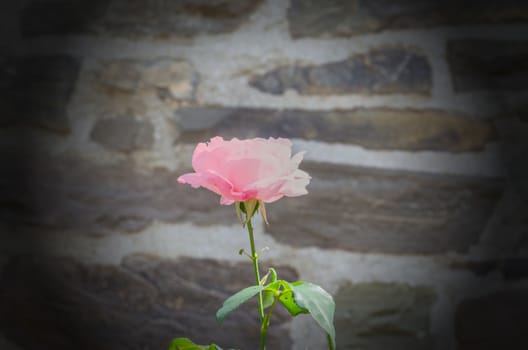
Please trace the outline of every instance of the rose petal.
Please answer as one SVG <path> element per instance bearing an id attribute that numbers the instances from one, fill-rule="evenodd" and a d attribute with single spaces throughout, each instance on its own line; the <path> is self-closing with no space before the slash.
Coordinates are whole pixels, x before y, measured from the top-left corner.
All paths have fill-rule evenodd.
<path id="1" fill-rule="evenodd" d="M 250 199 L 256 199 L 266 203 L 273 202 L 285 196 L 299 196 L 307 193 L 306 189 L 311 177 L 305 172 L 297 169 L 303 158 L 304 152 L 299 152 L 292 157 L 291 152 L 292 144 L 290 140 L 283 138 L 257 138 L 245 140 L 233 139 L 227 141 L 218 136 L 205 143 L 199 143 L 193 152 L 192 163 L 195 173 L 184 174 L 178 178 L 178 182 L 189 184 L 193 187 L 204 187 L 220 195 L 222 204 L 229 204 Z"/>

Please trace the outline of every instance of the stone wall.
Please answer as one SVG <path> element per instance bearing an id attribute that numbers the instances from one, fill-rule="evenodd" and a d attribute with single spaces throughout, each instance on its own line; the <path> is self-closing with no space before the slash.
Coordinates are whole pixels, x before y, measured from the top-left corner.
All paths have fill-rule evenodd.
<path id="1" fill-rule="evenodd" d="M 66 0 L 29 0 L 1 3 L 0 41 L 0 149 L 4 162 L 1 172 L 0 315 L 0 349 L 22 350 L 38 348 L 107 350 L 166 349 L 172 337 L 188 336 L 201 343 L 215 342 L 225 348 L 255 349 L 259 338 L 254 304 L 231 315 L 220 329 L 214 322 L 214 312 L 228 295 L 253 282 L 250 261 L 236 252 L 249 244 L 232 207 L 220 206 L 216 195 L 177 184 L 176 177 L 189 170 L 193 145 L 216 135 L 239 138 L 281 136 L 293 139 L 295 151 L 307 150 L 302 167 L 313 176 L 308 196 L 282 200 L 268 206 L 270 227 L 256 221 L 256 245 L 270 249 L 262 253 L 263 266 L 276 266 L 283 278 L 308 280 L 323 286 L 336 298 L 337 349 L 528 349 L 528 3 L 521 0 L 485 1 L 288 0 L 76 1 Z M 280 312 L 272 323 L 269 349 L 325 349 L 323 334 L 309 317 L 291 318 Z"/>

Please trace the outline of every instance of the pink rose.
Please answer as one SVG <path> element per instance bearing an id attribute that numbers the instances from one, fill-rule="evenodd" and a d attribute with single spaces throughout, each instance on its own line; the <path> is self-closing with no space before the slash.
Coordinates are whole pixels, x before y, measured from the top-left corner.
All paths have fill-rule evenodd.
<path id="1" fill-rule="evenodd" d="M 261 202 L 268 203 L 276 201 L 284 196 L 293 197 L 307 194 L 306 188 L 311 178 L 308 174 L 297 168 L 303 157 L 304 152 L 299 152 L 291 158 L 291 141 L 283 138 L 258 138 L 243 140 L 235 138 L 226 142 L 222 137 L 214 137 L 207 143 L 199 143 L 193 152 L 192 165 L 195 172 L 182 175 L 178 178 L 178 182 L 184 184 L 190 184 L 193 188 L 204 187 L 222 196 L 219 203 L 227 205 L 237 202 L 244 202 L 252 199 Z"/>

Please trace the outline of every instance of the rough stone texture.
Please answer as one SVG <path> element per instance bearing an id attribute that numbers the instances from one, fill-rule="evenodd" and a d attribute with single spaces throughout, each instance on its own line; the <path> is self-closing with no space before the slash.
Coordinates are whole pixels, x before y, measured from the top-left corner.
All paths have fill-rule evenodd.
<path id="1" fill-rule="evenodd" d="M 374 283 L 347 284 L 341 287 L 335 295 L 336 307 L 335 322 L 337 337 L 337 348 L 342 349 L 363 349 L 368 350 L 381 349 L 434 349 L 434 342 L 429 332 L 431 307 L 436 298 L 433 290 L 427 287 L 412 287 L 405 284 L 372 282 Z"/>
<path id="2" fill-rule="evenodd" d="M 214 224 L 235 224 L 237 220 L 233 207 L 220 206 L 218 196 L 206 190 L 197 190 L 177 183 L 177 177 L 182 174 L 161 169 L 156 169 L 149 172 L 139 172 L 129 163 L 122 163 L 111 165 L 99 165 L 84 161 L 65 159 L 25 159 L 24 162 L 14 160 L 12 167 L 4 169 L 0 174 L 0 185 L 3 196 L 0 217 L 4 223 L 12 225 L 38 226 L 44 229 L 64 229 L 89 234 L 100 234 L 123 231 L 128 232 L 136 232 L 144 228 L 156 219 L 167 222 L 182 222 L 189 221 L 199 225 Z"/>
<path id="3" fill-rule="evenodd" d="M 267 229 L 280 242 L 294 246 L 315 246 L 331 249 L 341 249 L 360 252 L 406 254 L 439 254 L 451 251 L 463 252 L 478 239 L 501 193 L 502 186 L 498 181 L 454 176 L 431 175 L 399 171 L 389 171 L 324 164 L 306 163 L 303 167 L 313 178 L 309 187 L 310 195 L 292 199 L 287 198 L 270 205 L 267 210 L 269 220 L 274 224 Z"/>
<path id="4" fill-rule="evenodd" d="M 510 269 L 510 267 L 503 266 L 509 258 L 528 257 L 528 201 L 522 199 L 521 193 L 509 180 L 505 184 L 505 190 L 503 195 L 497 205 L 484 231 L 479 240 L 479 244 L 475 249 L 492 261 L 483 261 L 484 266 L 476 266 L 476 270 L 481 270 L 481 274 L 495 267 L 502 271 L 504 275 L 511 274 L 504 269 Z"/>
<path id="5" fill-rule="evenodd" d="M 227 297 L 254 282 L 251 263 L 235 264 L 188 258 L 170 260 L 144 255 L 133 255 L 125 258 L 120 266 L 96 265 L 83 264 L 69 258 L 56 258 L 40 256 L 19 256 L 12 259 L 1 278 L 0 289 L 0 326 L 5 337 L 23 349 L 47 348 L 51 349 L 152 350 L 167 349 L 171 338 L 186 336 L 201 344 L 209 344 L 213 341 L 224 348 L 254 349 L 259 343 L 259 324 L 255 303 L 243 306 L 228 316 L 220 328 L 216 323 L 214 316 L 216 311 Z M 268 337 L 269 347 L 274 349 L 290 350 L 291 343 L 286 329 L 280 326 L 289 318 L 278 309 L 272 321 L 273 330 Z M 283 266 L 279 268 L 284 278 L 295 279 L 297 274 L 291 268 Z"/>
<path id="6" fill-rule="evenodd" d="M 177 110 L 178 124 L 181 131 L 180 141 L 191 143 L 201 142 L 219 134 L 226 138 L 275 137 L 298 138 L 335 143 L 356 144 L 368 149 L 396 149 L 417 151 L 422 150 L 438 150 L 456 152 L 482 150 L 486 144 L 497 137 L 493 126 L 489 121 L 471 118 L 466 115 L 435 110 L 423 110 L 376 108 L 333 111 L 318 111 L 258 109 L 211 107 L 192 107 Z"/>
<path id="7" fill-rule="evenodd" d="M 132 116 L 117 116 L 119 117 L 98 120 L 93 129 L 91 135 L 92 140 L 99 143 L 108 149 L 117 151 L 126 152 L 151 148 L 154 141 L 154 129 L 151 123 L 137 120 Z"/>
<path id="8" fill-rule="evenodd" d="M 477 298 L 464 300 L 457 308 L 455 320 L 455 329 L 458 345 L 457 350 L 482 350 L 503 348 L 520 349 L 528 347 L 528 289 L 517 287 Z"/>
<path id="9" fill-rule="evenodd" d="M 503 224 L 504 228 L 501 234 L 512 234 L 514 238 L 514 242 L 513 249 L 510 251 L 512 255 L 528 257 L 528 201 L 524 200 L 519 207 L 513 209 L 511 213 L 503 217 Z M 501 232 L 497 232 L 497 236 L 499 236 Z"/>
<path id="10" fill-rule="evenodd" d="M 196 86 L 198 82 L 198 75 L 189 62 L 181 60 L 160 59 L 149 61 L 125 60 L 103 61 L 97 78 L 99 83 L 106 87 L 123 91 L 124 92 L 135 92 L 146 89 L 154 89 L 165 97 L 169 97 L 178 100 L 188 100 L 194 97 Z"/>
<path id="11" fill-rule="evenodd" d="M 20 27 L 22 33 L 27 36 L 91 33 L 131 37 L 142 36 L 165 38 L 171 36 L 177 37 L 194 35 L 204 33 L 212 34 L 229 32 L 235 30 L 258 7 L 262 0 L 216 0 L 212 1 L 200 0 L 169 1 L 157 0 L 146 1 L 138 0 L 99 0 L 87 2 L 81 1 L 57 0 L 32 0 L 20 13 Z"/>
<path id="12" fill-rule="evenodd" d="M 499 271 L 506 280 L 520 280 L 528 277 L 528 259 L 524 258 L 507 258 L 500 260 L 472 261 L 451 264 L 451 267 L 455 269 L 469 269 L 478 276 L 485 276 L 492 272 Z"/>
<path id="13" fill-rule="evenodd" d="M 70 97 L 74 89 L 80 67 L 80 61 L 74 57 L 62 55 L 54 56 L 8 56 L 0 57 L 0 107 L 2 111 L 0 122 L 1 126 L 25 125 L 34 126 L 63 134 L 69 132 L 70 124 L 66 109 Z"/>
<path id="14" fill-rule="evenodd" d="M 436 1 L 410 0 L 396 2 L 387 0 L 292 0 L 288 13 L 290 33 L 294 38 L 340 36 L 349 36 L 389 30 L 394 30 L 414 28 L 424 28 L 443 25 L 453 25 L 526 22 L 528 18 L 528 5 L 522 0 L 508 0 L 499 2 L 494 0 Z"/>
<path id="15" fill-rule="evenodd" d="M 501 139 L 502 156 L 505 168 L 509 175 L 513 185 L 523 199 L 528 203 L 528 164 L 526 160 L 528 156 L 528 125 L 517 118 L 512 117 L 508 118 L 501 118 L 495 122 L 499 134 Z"/>
<path id="16" fill-rule="evenodd" d="M 276 95 L 283 94 L 287 89 L 292 89 L 303 95 L 333 95 L 356 94 L 410 94 L 431 95 L 432 76 L 431 67 L 426 57 L 412 49 L 401 47 L 382 47 L 363 54 L 357 54 L 345 60 L 318 65 L 291 65 L 283 66 L 263 74 L 254 76 L 249 80 L 249 85 L 264 92 Z"/>
<path id="17" fill-rule="evenodd" d="M 515 91 L 528 89 L 528 41 L 473 40 L 455 40 L 448 43 L 447 55 L 455 90 L 460 92 L 478 90 L 494 90 L 501 92 L 508 90 Z"/>

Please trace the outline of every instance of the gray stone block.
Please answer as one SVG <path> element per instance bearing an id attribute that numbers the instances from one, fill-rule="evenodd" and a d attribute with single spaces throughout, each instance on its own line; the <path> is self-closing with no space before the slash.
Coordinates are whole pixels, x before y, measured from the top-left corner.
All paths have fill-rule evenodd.
<path id="1" fill-rule="evenodd" d="M 334 95 L 357 94 L 409 94 L 430 95 L 432 83 L 432 70 L 427 58 L 416 50 L 400 47 L 381 47 L 362 54 L 352 56 L 346 60 L 318 65 L 291 65 L 283 66 L 263 74 L 252 77 L 249 82 L 250 86 L 267 93 L 279 95 L 290 89 L 297 91 L 300 95 Z"/>
<path id="2" fill-rule="evenodd" d="M 497 136 L 493 124 L 487 120 L 473 118 L 464 114 L 431 109 L 405 109 L 377 108 L 328 111 L 284 110 L 216 107 L 189 107 L 176 110 L 181 142 L 194 143 L 206 141 L 217 134 L 226 138 L 277 137 L 296 138 L 326 142 L 358 145 L 368 149 L 383 150 L 409 150 L 413 151 L 428 150 L 459 152 L 482 150 L 488 143 L 494 141 Z"/>
<path id="3" fill-rule="evenodd" d="M 259 346 L 259 323 L 256 303 L 245 304 L 226 318 L 221 327 L 217 325 L 214 316 L 216 311 L 227 297 L 255 282 L 251 263 L 235 264 L 203 259 L 184 258 L 176 260 L 169 260 L 147 255 L 133 255 L 126 257 L 120 266 L 84 264 L 70 258 L 35 256 L 20 256 L 12 258 L 0 279 L 0 328 L 7 338 L 22 349 L 45 348 L 60 350 L 64 349 L 141 350 L 167 349 L 171 340 L 177 337 L 188 337 L 200 344 L 216 343 L 224 348 L 251 349 Z M 285 311 L 277 309 L 272 320 L 273 332 L 269 333 L 268 343 L 270 348 L 284 350 L 290 349 L 291 343 L 286 328 L 281 327 L 289 318 Z M 278 266 L 284 278 L 296 279 L 296 272 L 289 267 Z"/>
<path id="4" fill-rule="evenodd" d="M 443 254 L 451 251 L 466 252 L 471 245 L 475 243 L 488 220 L 502 192 L 501 181 L 457 176 L 432 175 L 400 171 L 393 171 L 322 164 L 306 163 L 302 166 L 312 177 L 307 196 L 283 199 L 267 207 L 268 218 L 273 224 L 266 229 L 280 242 L 296 247 L 314 246 L 329 249 L 339 249 L 358 252 L 400 254 Z"/>

